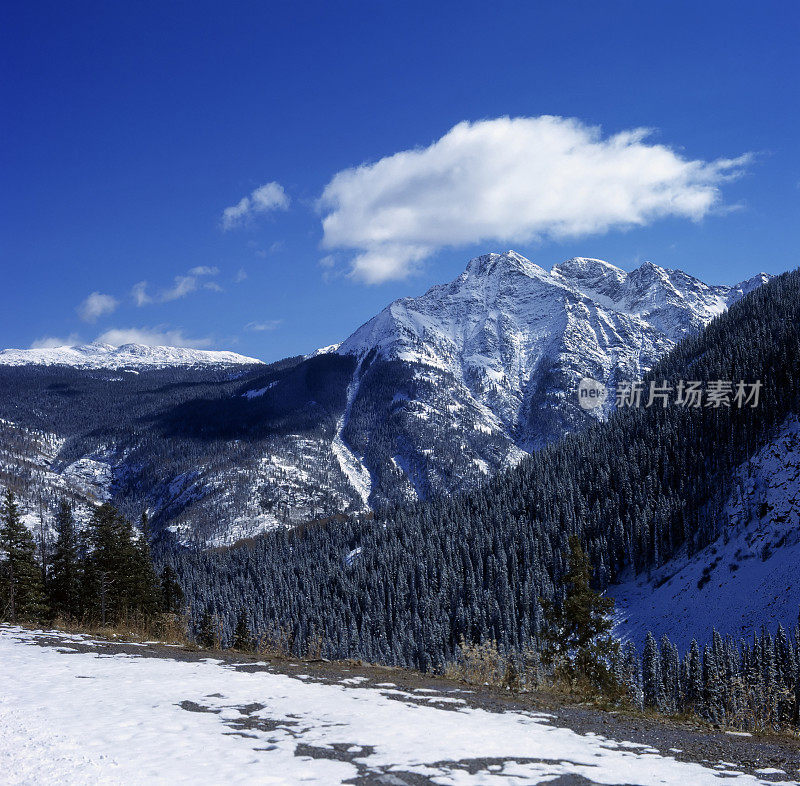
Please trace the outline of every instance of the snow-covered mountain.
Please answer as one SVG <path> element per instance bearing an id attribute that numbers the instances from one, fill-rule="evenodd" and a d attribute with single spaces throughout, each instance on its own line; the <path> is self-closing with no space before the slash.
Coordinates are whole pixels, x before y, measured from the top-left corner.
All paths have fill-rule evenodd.
<path id="1" fill-rule="evenodd" d="M 317 349 L 310 353 L 304 356 L 307 359 L 320 356 L 320 355 L 329 354 L 338 350 L 341 345 L 340 343 L 335 343 Z"/>
<path id="2" fill-rule="evenodd" d="M 100 342 L 83 345 L 26 349 L 0 349 L 0 365 L 21 366 L 31 365 L 64 366 L 87 369 L 129 369 L 134 370 L 142 368 L 154 369 L 176 367 L 229 366 L 261 364 L 260 360 L 228 351 L 216 351 L 164 346 L 150 346 L 133 343 L 116 346 Z"/>
<path id="3" fill-rule="evenodd" d="M 58 493 L 89 473 L 93 484 L 76 486 L 74 498 L 87 504 L 109 496 L 135 515 L 147 506 L 155 527 L 168 527 L 186 541 L 222 544 L 278 526 L 471 488 L 499 469 L 516 464 L 526 453 L 607 416 L 614 401 L 590 413 L 577 406 L 576 383 L 587 375 L 612 386 L 620 379 L 637 379 L 679 340 L 700 328 L 769 277 L 762 274 L 732 287 L 708 285 L 688 275 L 647 263 L 629 273 L 601 260 L 577 258 L 546 270 L 512 251 L 474 258 L 459 277 L 418 297 L 395 301 L 339 345 L 270 365 L 232 353 L 132 345 L 3 351 L 0 356 L 0 481 L 22 490 L 48 487 L 46 507 L 53 507 Z M 32 501 L 27 507 L 35 513 L 42 505 Z"/>
<path id="4" fill-rule="evenodd" d="M 638 379 L 677 342 L 706 324 L 741 296 L 770 278 L 764 273 L 734 286 L 710 286 L 680 271 L 667 270 L 647 262 L 630 274 L 600 259 L 575 258 L 546 270 L 515 252 L 475 257 L 456 280 L 433 288 L 420 297 L 396 300 L 342 343 L 337 353 L 358 358 L 351 419 L 342 435 L 373 475 L 374 502 L 399 480 L 382 476 L 403 474 L 408 496 L 422 496 L 473 484 L 480 476 L 519 460 L 520 456 L 596 419 L 605 419 L 615 403 L 612 395 L 603 407 L 587 413 L 579 407 L 575 391 L 580 378 L 590 376 L 613 389 L 619 380 Z M 386 365 L 405 366 L 403 383 L 396 383 L 391 398 L 384 395 L 381 416 L 376 418 L 376 387 L 385 387 Z M 365 416 L 385 431 L 387 425 L 394 430 L 394 439 L 380 454 Z"/>
<path id="5" fill-rule="evenodd" d="M 375 349 L 384 358 L 424 365 L 450 373 L 508 426 L 519 421 L 527 390 L 538 374 L 558 366 L 608 382 L 614 377 L 635 379 L 672 345 L 725 310 L 734 301 L 769 278 L 764 273 L 736 286 L 709 286 L 680 271 L 666 270 L 648 262 L 630 273 L 597 259 L 574 258 L 547 271 L 512 251 L 503 254 L 491 254 L 473 259 L 463 274 L 450 284 L 434 287 L 421 297 L 397 300 L 344 341 L 337 352 L 364 357 Z"/>

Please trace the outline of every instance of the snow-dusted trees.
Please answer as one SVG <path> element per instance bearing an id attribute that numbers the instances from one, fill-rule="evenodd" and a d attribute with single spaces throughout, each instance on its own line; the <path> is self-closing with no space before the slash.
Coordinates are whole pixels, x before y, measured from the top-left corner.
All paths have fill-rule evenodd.
<path id="1" fill-rule="evenodd" d="M 665 707 L 661 669 L 660 656 L 658 645 L 652 633 L 648 632 L 645 643 L 642 667 L 642 678 L 644 701 L 644 706 L 658 711 L 663 711 Z"/>
<path id="2" fill-rule="evenodd" d="M 166 610 L 173 613 L 182 601 L 182 591 L 174 573 L 165 568 L 164 582 L 158 581 L 151 556 L 146 527 L 139 531 L 110 504 L 106 503 L 96 509 L 85 532 L 78 534 L 69 504 L 62 499 L 55 522 L 56 538 L 46 570 L 37 556 L 33 536 L 21 520 L 13 494 L 9 490 L 4 497 L 0 527 L 0 619 L 28 621 L 60 619 L 109 624 L 125 621 L 146 621 Z M 167 589 L 166 598 L 162 593 L 162 587 Z"/>
<path id="3" fill-rule="evenodd" d="M 69 620 L 80 617 L 81 611 L 81 570 L 78 537 L 72 509 L 67 501 L 62 499 L 60 503 L 55 523 L 56 537 L 50 562 L 50 573 L 48 579 L 48 591 L 52 613 L 56 616 Z"/>
<path id="4" fill-rule="evenodd" d="M 82 585 L 83 607 L 87 615 L 104 624 L 130 617 L 143 618 L 152 617 L 161 610 L 161 594 L 150 555 L 146 532 L 136 532 L 130 521 L 121 515 L 112 505 L 105 503 L 96 510 L 89 523 L 87 534 L 87 551 L 82 567 Z"/>
<path id="5" fill-rule="evenodd" d="M 36 619 L 42 616 L 45 606 L 41 568 L 35 558 L 35 545 L 32 535 L 21 519 L 15 498 L 11 491 L 6 491 L 0 513 L 0 550 L 4 552 L 0 558 L 0 610 L 2 617 L 11 621 Z"/>
<path id="6" fill-rule="evenodd" d="M 592 569 L 577 535 L 570 539 L 569 569 L 564 576 L 565 593 L 563 601 L 557 603 L 544 599 L 544 624 L 541 635 L 542 658 L 558 672 L 563 672 L 570 678 L 583 680 L 599 688 L 608 687 L 614 679 L 612 663 L 617 656 L 618 642 L 610 636 L 612 624 L 610 617 L 614 605 L 614 601 L 591 588 Z"/>

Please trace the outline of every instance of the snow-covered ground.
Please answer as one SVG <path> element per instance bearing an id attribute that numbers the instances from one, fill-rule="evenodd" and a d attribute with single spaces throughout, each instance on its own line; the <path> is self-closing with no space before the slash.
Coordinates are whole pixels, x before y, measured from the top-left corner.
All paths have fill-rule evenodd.
<path id="1" fill-rule="evenodd" d="M 514 786 L 547 782 L 562 776 L 582 776 L 592 783 L 700 786 L 731 782 L 737 786 L 767 782 L 723 764 L 705 766 L 661 755 L 655 749 L 557 727 L 550 716 L 519 711 L 493 712 L 471 707 L 457 690 L 447 697 L 420 690 L 413 694 L 388 683 L 364 688 L 362 676 L 325 684 L 301 673 L 291 676 L 268 670 L 247 672 L 217 660 L 186 661 L 144 656 L 150 652 L 144 646 L 128 648 L 137 654 L 117 654 L 99 644 L 95 651 L 80 652 L 76 646 L 92 641 L 81 636 L 0 626 L 0 780 L 5 784 L 118 784 L 185 783 L 334 784 L 344 782 L 401 784 L 502 784 Z"/>

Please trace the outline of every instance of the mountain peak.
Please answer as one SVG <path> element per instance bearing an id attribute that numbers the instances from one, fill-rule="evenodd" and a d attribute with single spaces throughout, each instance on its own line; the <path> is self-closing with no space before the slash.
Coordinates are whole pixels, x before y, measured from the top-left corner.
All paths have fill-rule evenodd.
<path id="1" fill-rule="evenodd" d="M 555 265 L 550 270 L 552 276 L 558 276 L 568 279 L 592 279 L 609 276 L 615 279 L 622 280 L 626 277 L 625 271 L 603 260 L 593 258 L 575 257 Z"/>
<path id="2" fill-rule="evenodd" d="M 491 253 L 479 256 L 470 260 L 463 276 L 482 278 L 512 272 L 518 272 L 531 277 L 546 275 L 546 271 L 517 252 L 510 250 L 502 253 Z"/>
<path id="3" fill-rule="evenodd" d="M 731 291 L 737 299 L 747 294 L 758 287 L 768 282 L 773 276 L 764 272 L 760 272 L 754 276 L 738 283 L 731 287 Z"/>
<path id="4" fill-rule="evenodd" d="M 670 272 L 674 272 L 661 267 L 649 260 L 646 260 L 637 268 L 632 271 L 629 275 L 634 279 L 649 280 L 662 279 L 668 277 Z"/>
<path id="5" fill-rule="evenodd" d="M 491 253 L 472 258 L 463 273 L 450 283 L 434 286 L 422 296 L 398 299 L 354 332 L 336 351 L 363 357 L 375 349 L 384 356 L 448 370 L 460 379 L 470 380 L 487 391 L 498 389 L 520 393 L 533 369 L 552 349 L 543 337 L 566 334 L 564 353 L 583 357 L 587 346 L 599 345 L 586 359 L 588 369 L 601 356 L 605 373 L 619 363 L 614 346 L 637 346 L 626 373 L 636 376 L 675 342 L 712 319 L 763 279 L 756 277 L 736 288 L 709 285 L 681 271 L 664 269 L 648 261 L 629 273 L 603 260 L 578 256 L 554 266 L 549 272 L 512 250 L 501 253 Z"/>

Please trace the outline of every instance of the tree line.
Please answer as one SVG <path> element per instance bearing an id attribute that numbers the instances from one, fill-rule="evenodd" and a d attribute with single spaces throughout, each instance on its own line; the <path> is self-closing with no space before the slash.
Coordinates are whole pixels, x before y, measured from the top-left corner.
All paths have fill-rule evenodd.
<path id="1" fill-rule="evenodd" d="M 97 507 L 83 532 L 78 530 L 71 507 L 65 499 L 61 501 L 55 520 L 55 540 L 51 550 L 41 549 L 39 555 L 33 536 L 23 521 L 13 493 L 9 489 L 4 496 L 0 513 L 0 618 L 11 622 L 53 620 L 109 625 L 135 620 L 147 622 L 164 613 L 178 613 L 182 610 L 183 592 L 171 566 L 166 566 L 157 574 L 151 555 L 147 517 L 143 515 L 140 527 L 136 527 L 109 503 Z"/>
<path id="2" fill-rule="evenodd" d="M 503 685 L 534 688 L 548 682 L 579 684 L 611 699 L 625 699 L 636 707 L 669 715 L 693 713 L 715 724 L 749 730 L 765 730 L 800 725 L 800 620 L 791 635 L 780 625 L 775 635 L 764 629 L 749 641 L 724 638 L 717 633 L 701 648 L 695 640 L 684 654 L 664 635 L 659 643 L 649 632 L 642 654 L 629 642 L 623 645 L 611 636 L 613 601 L 592 586 L 592 566 L 578 536 L 571 537 L 561 596 L 539 600 L 543 615 L 537 638 L 518 650 L 503 647 L 501 656 Z M 1 510 L 0 545 L 5 554 L 0 562 L 0 600 L 3 619 L 13 622 L 51 620 L 106 625 L 151 620 L 163 614 L 178 614 L 183 610 L 184 593 L 172 564 L 164 562 L 158 575 L 150 551 L 146 516 L 138 529 L 109 503 L 99 506 L 84 531 L 78 531 L 69 504 L 62 502 L 55 521 L 56 539 L 51 552 L 38 554 L 33 537 L 23 522 L 12 492 L 6 492 Z M 210 604 L 196 608 L 192 620 L 193 638 L 199 645 L 212 648 L 230 647 L 242 651 L 279 646 L 283 651 L 309 655 L 331 654 L 322 636 L 300 643 L 293 629 L 253 628 L 248 607 L 239 607 L 233 625 Z M 471 644 L 464 635 L 453 649 L 453 663 L 469 654 Z M 446 661 L 435 668 L 446 671 Z"/>

